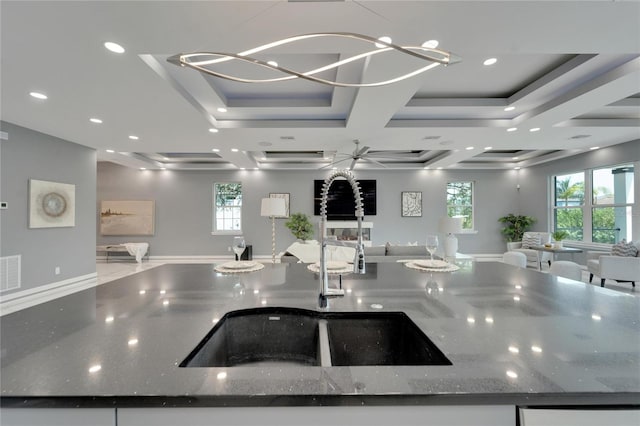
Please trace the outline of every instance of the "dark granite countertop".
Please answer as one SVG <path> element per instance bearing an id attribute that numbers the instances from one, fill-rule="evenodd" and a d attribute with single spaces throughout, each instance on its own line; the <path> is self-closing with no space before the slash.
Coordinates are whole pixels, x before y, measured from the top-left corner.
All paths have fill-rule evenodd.
<path id="1" fill-rule="evenodd" d="M 454 364 L 450 366 L 281 367 L 181 368 L 177 366 L 226 312 L 238 309 L 271 306 L 317 309 L 317 276 L 301 264 L 268 264 L 259 272 L 219 275 L 210 264 L 183 264 L 165 265 L 5 316 L 1 320 L 1 403 L 3 407 L 28 406 L 162 406 L 412 404 L 625 405 L 640 402 L 640 298 L 530 270 L 521 269 L 501 263 L 464 261 L 454 273 L 429 273 L 407 268 L 400 263 L 367 264 L 367 275 L 343 275 L 342 284 L 348 294 L 330 302 L 329 311 L 404 311 Z"/>

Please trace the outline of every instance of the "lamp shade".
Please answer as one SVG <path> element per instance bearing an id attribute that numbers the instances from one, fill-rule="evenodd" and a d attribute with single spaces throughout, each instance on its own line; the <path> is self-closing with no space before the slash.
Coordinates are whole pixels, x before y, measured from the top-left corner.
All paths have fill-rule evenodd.
<path id="1" fill-rule="evenodd" d="M 271 217 L 286 216 L 286 206 L 284 198 L 263 198 L 261 204 L 261 216 Z"/>
<path id="2" fill-rule="evenodd" d="M 462 228 L 462 217 L 441 217 L 439 220 L 438 230 L 443 233 L 448 234 L 452 234 L 461 233 L 463 229 Z"/>

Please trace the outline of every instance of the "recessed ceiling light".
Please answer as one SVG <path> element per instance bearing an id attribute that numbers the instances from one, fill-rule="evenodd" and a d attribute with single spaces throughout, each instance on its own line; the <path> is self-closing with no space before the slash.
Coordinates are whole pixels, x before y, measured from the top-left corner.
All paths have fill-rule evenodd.
<path id="1" fill-rule="evenodd" d="M 129 135 L 129 137 L 128 135 L 129 139 L 134 140 L 139 140 L 139 137 L 134 135 Z"/>
<path id="2" fill-rule="evenodd" d="M 90 118 L 90 122 L 97 124 L 101 124 L 104 122 L 101 119 L 97 118 Z"/>
<path id="3" fill-rule="evenodd" d="M 212 151 L 214 152 L 218 152 L 221 150 L 217 148 L 213 148 Z"/>
<path id="4" fill-rule="evenodd" d="M 514 170 L 519 170 L 522 168 L 520 167 L 514 167 Z M 516 300 L 515 297 L 514 300 Z M 519 300 L 518 298 L 517 300 Z"/>
<path id="5" fill-rule="evenodd" d="M 473 146 L 469 146 L 464 149 L 468 150 L 472 150 L 475 148 Z"/>
<path id="6" fill-rule="evenodd" d="M 383 42 L 386 43 L 392 43 L 392 39 L 390 37 L 386 36 L 381 36 L 383 37 L 378 38 L 378 40 Z M 375 46 L 378 48 L 382 48 L 387 47 L 386 45 L 379 43 L 375 43 Z"/>
<path id="7" fill-rule="evenodd" d="M 517 160 L 520 158 L 517 156 L 512 157 L 513 160 Z"/>
<path id="8" fill-rule="evenodd" d="M 166 161 L 170 161 L 170 158 L 168 157 L 163 157 L 163 160 Z"/>
<path id="9" fill-rule="evenodd" d="M 588 149 L 592 150 L 596 150 L 600 148 L 601 147 L 595 146 Z"/>
<path id="10" fill-rule="evenodd" d="M 509 112 L 507 111 L 512 111 L 516 108 L 513 106 L 509 106 L 507 107 L 506 108 L 505 106 L 504 111 Z"/>
<path id="11" fill-rule="evenodd" d="M 44 100 L 48 99 L 47 95 L 44 94 L 40 92 L 30 92 L 29 95 L 37 99 Z"/>
<path id="12" fill-rule="evenodd" d="M 240 151 L 236 148 L 232 148 L 231 151 L 233 152 L 237 152 Z"/>
<path id="13" fill-rule="evenodd" d="M 540 128 L 536 127 L 537 128 L 532 128 L 528 131 L 532 132 L 536 132 L 540 130 Z"/>
<path id="14" fill-rule="evenodd" d="M 490 146 L 488 146 L 483 149 L 485 150 L 490 150 L 493 148 Z"/>
<path id="15" fill-rule="evenodd" d="M 495 64 L 497 62 L 497 58 L 487 58 L 483 63 L 483 65 L 488 66 Z"/>
<path id="16" fill-rule="evenodd" d="M 240 170 L 246 170 L 246 168 L 244 167 L 240 167 Z"/>
<path id="17" fill-rule="evenodd" d="M 220 132 L 219 131 L 219 130 L 215 128 L 211 128 L 210 127 L 209 132 L 214 133 Z"/>
<path id="18" fill-rule="evenodd" d="M 223 113 L 229 111 L 226 109 L 228 108 L 220 107 L 216 109 L 218 110 L 216 111 Z"/>
<path id="19" fill-rule="evenodd" d="M 272 61 L 267 61 L 267 65 L 268 64 L 274 67 L 278 67 L 278 63 L 275 61 L 270 60 Z"/>
<path id="20" fill-rule="evenodd" d="M 104 47 L 108 49 L 110 51 L 116 53 L 124 53 L 125 49 L 120 45 L 116 43 L 112 42 L 104 42 Z"/>
<path id="21" fill-rule="evenodd" d="M 160 170 L 166 170 L 166 167 L 161 167 Z"/>
<path id="22" fill-rule="evenodd" d="M 439 41 L 437 40 L 428 40 L 422 44 L 422 47 L 429 48 L 435 48 L 439 45 Z"/>
<path id="23" fill-rule="evenodd" d="M 517 128 L 515 127 L 510 127 L 512 128 L 508 128 L 507 131 L 508 132 L 513 132 L 517 130 Z"/>
<path id="24" fill-rule="evenodd" d="M 442 167 L 437 167 L 437 170 L 442 170 Z"/>
<path id="25" fill-rule="evenodd" d="M 143 171 L 147 169 L 144 167 L 140 167 L 139 171 L 140 170 Z"/>
<path id="26" fill-rule="evenodd" d="M 107 149 L 106 152 L 109 153 L 114 153 L 115 151 L 111 149 Z"/>

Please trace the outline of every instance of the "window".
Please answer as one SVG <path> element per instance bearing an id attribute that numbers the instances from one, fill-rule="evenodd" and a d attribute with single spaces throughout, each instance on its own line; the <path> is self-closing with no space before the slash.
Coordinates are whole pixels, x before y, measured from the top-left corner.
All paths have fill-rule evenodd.
<path id="1" fill-rule="evenodd" d="M 462 226 L 464 230 L 474 230 L 473 203 L 473 182 L 449 182 L 447 185 L 447 215 L 450 217 L 461 217 L 463 220 Z"/>
<path id="2" fill-rule="evenodd" d="M 631 240 L 631 213 L 634 200 L 634 168 L 630 165 L 626 165 L 592 170 L 592 242 L 614 243 L 624 239 Z"/>
<path id="3" fill-rule="evenodd" d="M 568 233 L 567 239 L 572 240 L 583 240 L 583 211 L 585 187 L 584 182 L 584 173 L 575 173 L 573 174 L 554 176 L 554 218 L 555 230 L 562 230 Z"/>
<path id="4" fill-rule="evenodd" d="M 631 224 L 631 218 L 634 201 L 634 165 L 620 165 L 618 166 L 600 168 L 572 174 L 554 176 L 553 181 L 554 189 L 554 204 L 553 208 L 554 230 L 566 230 L 569 234 L 568 239 L 572 240 L 611 244 L 624 239 L 631 240 L 632 233 Z"/>
<path id="5" fill-rule="evenodd" d="M 230 183 L 214 183 L 213 192 L 214 207 L 213 212 L 213 233 L 218 234 L 240 234 L 242 231 L 242 184 L 238 182 L 232 182 Z"/>

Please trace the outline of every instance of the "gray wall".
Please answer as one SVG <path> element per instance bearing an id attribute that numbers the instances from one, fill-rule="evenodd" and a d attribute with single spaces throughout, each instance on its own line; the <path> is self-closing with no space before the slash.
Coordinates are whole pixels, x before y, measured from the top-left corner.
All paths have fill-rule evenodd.
<path id="1" fill-rule="evenodd" d="M 22 290 L 96 272 L 95 249 L 96 152 L 88 148 L 2 121 L 1 129 L 8 134 L 8 140 L 1 140 L 0 198 L 9 204 L 8 210 L 0 210 L 0 256 L 22 255 Z M 76 185 L 75 227 L 28 229 L 28 196 L 29 178 Z M 53 274 L 56 266 L 60 266 L 60 275 Z"/>
<path id="2" fill-rule="evenodd" d="M 212 187 L 214 182 L 239 181 L 243 182 L 243 232 L 255 255 L 269 255 L 271 251 L 271 228 L 269 219 L 260 217 L 260 200 L 271 192 L 290 193 L 291 212 L 302 212 L 312 216 L 312 222 L 317 223 L 318 217 L 313 215 L 313 179 L 324 179 L 330 173 L 323 171 L 141 171 L 102 161 L 98 166 L 98 181 L 96 219 L 100 200 L 151 199 L 156 201 L 155 235 L 150 237 L 104 237 L 97 232 L 99 244 L 146 241 L 150 243 L 152 256 L 225 255 L 232 240 L 231 236 L 212 236 Z M 503 253 L 504 247 L 497 218 L 505 214 L 518 211 L 518 199 L 515 184 L 516 172 L 512 170 L 502 171 L 441 171 L 433 170 L 389 171 L 356 171 L 357 179 L 377 179 L 377 215 L 365 217 L 365 221 L 372 221 L 374 225 L 372 236 L 374 244 L 418 242 L 423 245 L 427 233 L 437 232 L 437 220 L 445 214 L 445 190 L 447 182 L 457 180 L 472 180 L 476 182 L 476 234 L 458 236 L 462 253 Z M 402 191 L 423 191 L 423 217 L 400 217 L 400 200 Z M 276 219 L 276 252 L 284 251 L 295 239 L 284 225 L 285 219 Z"/>

